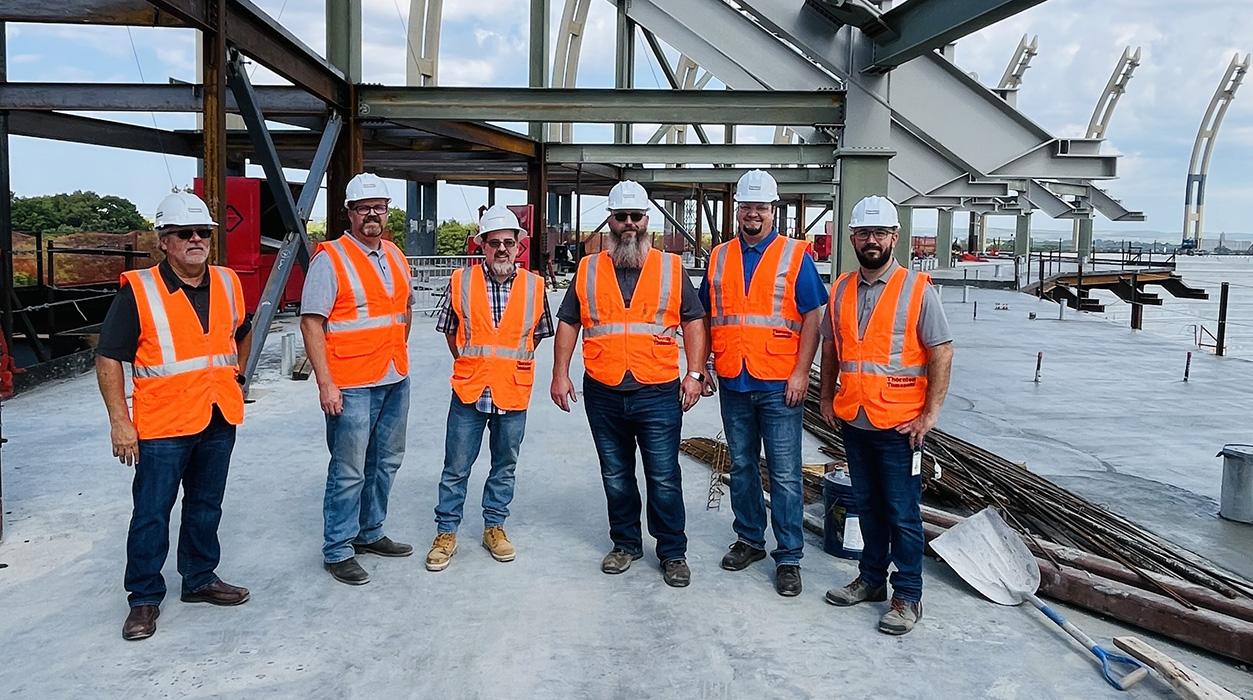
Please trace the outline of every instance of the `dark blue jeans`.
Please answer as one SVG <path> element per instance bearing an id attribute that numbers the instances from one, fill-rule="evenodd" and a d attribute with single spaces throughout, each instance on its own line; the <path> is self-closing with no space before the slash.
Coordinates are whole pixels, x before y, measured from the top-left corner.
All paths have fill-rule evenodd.
<path id="1" fill-rule="evenodd" d="M 438 532 L 456 532 L 461 521 L 471 467 L 479 457 L 485 427 L 491 432 L 489 444 L 491 467 L 483 489 L 482 508 L 485 527 L 502 526 L 509 514 L 508 507 L 514 495 L 515 469 L 521 444 L 525 435 L 526 410 L 490 414 L 481 412 L 472 404 L 464 404 L 454 392 L 451 400 L 446 429 L 444 465 L 438 489 L 438 501 L 435 511 Z"/>
<path id="2" fill-rule="evenodd" d="M 803 503 L 801 462 L 802 406 L 790 407 L 786 405 L 783 391 L 736 392 L 724 389 L 720 394 L 720 405 L 731 462 L 731 502 L 734 515 L 733 528 L 739 540 L 757 549 L 765 549 L 766 509 L 759 466 L 764 443 L 769 476 L 771 497 L 770 518 L 777 545 L 771 554 L 777 565 L 798 564 L 803 555 Z"/>
<path id="3" fill-rule="evenodd" d="M 895 564 L 896 570 L 891 576 L 893 596 L 909 602 L 919 602 L 922 595 L 922 566 L 925 544 L 921 507 L 922 476 L 911 476 L 912 450 L 907 436 L 892 430 L 865 430 L 843 424 L 842 432 L 864 544 L 860 560 L 860 575 L 867 584 L 877 587 L 887 582 L 889 564 Z"/>
<path id="4" fill-rule="evenodd" d="M 685 558 L 687 542 L 685 531 L 685 513 L 678 456 L 682 417 L 678 383 L 650 386 L 630 391 L 614 391 L 589 378 L 584 379 L 585 408 L 600 462 L 603 485 L 606 492 L 611 539 L 615 547 L 634 554 L 642 554 L 643 548 L 640 520 L 641 499 L 636 477 L 635 458 L 637 444 L 641 455 L 646 484 L 648 533 L 656 539 L 656 554 L 661 562 Z"/>
<path id="5" fill-rule="evenodd" d="M 125 585 L 131 606 L 160 604 L 167 592 L 161 571 L 168 555 L 170 515 L 181 484 L 183 489 L 182 512 L 177 551 L 177 568 L 182 577 L 182 591 L 195 592 L 218 581 L 215 571 L 220 559 L 220 547 L 217 532 L 222 512 L 221 507 L 236 430 L 215 408 L 210 424 L 196 435 L 138 441 L 139 459 L 132 484 L 133 512 L 128 534 Z"/>

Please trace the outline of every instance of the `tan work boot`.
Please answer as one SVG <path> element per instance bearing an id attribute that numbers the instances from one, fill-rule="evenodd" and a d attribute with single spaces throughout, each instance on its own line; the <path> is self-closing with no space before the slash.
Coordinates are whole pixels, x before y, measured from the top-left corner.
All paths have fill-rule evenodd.
<path id="1" fill-rule="evenodd" d="M 909 632 L 922 617 L 922 602 L 910 603 L 894 596 L 891 601 L 889 611 L 882 616 L 879 625 L 879 631 L 893 635 L 903 635 Z"/>
<path id="2" fill-rule="evenodd" d="M 876 588 L 872 588 L 859 576 L 849 584 L 843 587 L 830 590 L 825 595 L 826 602 L 838 606 L 849 606 L 864 602 L 881 602 L 887 600 L 886 586 L 882 585 Z"/>
<path id="3" fill-rule="evenodd" d="M 430 571 L 441 571 L 447 568 L 457 549 L 457 542 L 456 533 L 440 532 L 435 538 L 426 559 L 426 568 Z"/>
<path id="4" fill-rule="evenodd" d="M 496 561 L 503 562 L 513 561 L 516 556 L 516 549 L 509 540 L 502 526 L 486 527 L 483 534 L 482 544 Z"/>

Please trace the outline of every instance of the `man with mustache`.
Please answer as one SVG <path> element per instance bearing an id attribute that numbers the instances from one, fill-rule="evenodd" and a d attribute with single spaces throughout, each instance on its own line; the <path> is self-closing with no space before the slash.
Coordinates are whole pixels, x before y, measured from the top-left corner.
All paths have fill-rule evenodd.
<path id="1" fill-rule="evenodd" d="M 324 500 L 324 567 L 337 581 L 358 586 L 369 582 L 369 575 L 354 555 L 368 553 L 386 557 L 403 557 L 412 554 L 412 546 L 391 540 L 383 532 L 392 482 L 404 456 L 409 393 L 407 338 L 411 320 L 412 294 L 408 264 L 398 246 L 382 237 L 390 201 L 384 181 L 370 173 L 359 174 L 348 183 L 345 202 L 351 229 L 336 239 L 319 244 L 306 276 L 301 305 L 301 329 L 307 354 L 316 376 L 330 457 Z"/>
<path id="2" fill-rule="evenodd" d="M 826 423 L 842 431 L 863 540 L 858 577 L 848 585 L 826 592 L 826 602 L 839 606 L 885 601 L 889 563 L 897 567 L 891 578 L 893 593 L 888 611 L 880 618 L 879 631 L 895 635 L 907 634 L 922 617 L 922 562 L 925 545 L 921 513 L 921 449 L 926 433 L 935 426 L 948 388 L 952 357 L 952 339 L 940 300 L 927 274 L 900 267 L 891 254 L 898 237 L 899 223 L 895 206 L 883 196 L 870 196 L 856 203 L 850 218 L 850 238 L 861 268 L 841 275 L 835 282 L 823 333 L 821 364 L 821 412 Z"/>
<path id="3" fill-rule="evenodd" d="M 207 264 L 215 224 L 204 202 L 190 192 L 174 192 L 160 203 L 154 220 L 164 260 L 152 268 L 123 272 L 120 288 L 101 327 L 96 360 L 99 387 L 109 416 L 114 457 L 134 468 L 132 516 L 128 535 L 125 581 L 130 607 L 121 635 L 128 641 L 153 636 L 166 588 L 161 572 L 168 553 L 170 514 L 182 485 L 183 495 L 177 559 L 182 581 L 181 601 L 231 606 L 248 602 L 249 590 L 225 583 L 214 573 L 220 560 L 218 529 L 231 454 L 244 411 L 240 372 L 247 362 L 251 326 L 238 277 L 232 269 Z M 133 409 L 127 410 L 123 363 L 132 363 Z"/>
<path id="4" fill-rule="evenodd" d="M 565 412 L 577 398 L 568 373 L 575 342 L 582 330 L 586 413 L 599 458 L 607 502 L 612 548 L 600 565 L 605 574 L 621 574 L 644 555 L 640 524 L 641 504 L 635 469 L 636 448 L 641 453 L 646 483 L 649 534 L 654 537 L 664 582 L 678 588 L 690 584 L 690 570 L 686 562 L 685 512 L 678 459 L 682 414 L 699 400 L 704 376 L 699 370 L 707 351 L 703 309 L 679 256 L 654 250 L 647 230 L 649 203 L 647 192 L 634 180 L 617 183 L 608 195 L 610 249 L 582 259 L 558 313 L 551 398 Z M 676 332 L 681 326 L 688 374 L 680 381 L 679 346 Z"/>
<path id="5" fill-rule="evenodd" d="M 435 510 L 437 533 L 426 559 L 426 569 L 437 572 L 447 568 L 457 549 L 457 531 L 461 520 L 471 467 L 479 455 L 484 429 L 490 429 L 491 468 L 484 486 L 482 501 L 484 524 L 482 544 L 496 561 L 512 562 L 517 554 L 503 527 L 514 494 L 515 468 L 523 436 L 534 377 L 534 352 L 541 340 L 554 334 L 546 298 L 544 278 L 515 266 L 522 230 L 514 213 L 505 205 L 495 205 L 485 211 L 480 220 L 478 237 L 486 256 L 484 263 L 455 271 L 443 300 L 435 330 L 445 334 L 454 363 L 451 379 L 453 392 L 447 420 L 444 463 Z"/>
<path id="6" fill-rule="evenodd" d="M 774 231 L 774 207 L 779 195 L 776 181 L 766 171 L 752 170 L 741 176 L 736 188 L 738 236 L 711 250 L 707 277 L 701 288 L 701 299 L 708 302 L 713 363 L 722 385 L 720 406 L 731 460 L 731 499 L 736 539 L 721 562 L 722 568 L 736 572 L 765 557 L 766 510 L 759 467 L 763 444 L 769 475 L 771 523 L 776 540 L 774 589 L 780 596 L 798 596 L 802 588 L 800 565 L 804 541 L 801 448 L 803 409 L 812 361 L 817 348 L 821 306 L 827 301 L 827 291 L 803 240 L 785 238 Z"/>

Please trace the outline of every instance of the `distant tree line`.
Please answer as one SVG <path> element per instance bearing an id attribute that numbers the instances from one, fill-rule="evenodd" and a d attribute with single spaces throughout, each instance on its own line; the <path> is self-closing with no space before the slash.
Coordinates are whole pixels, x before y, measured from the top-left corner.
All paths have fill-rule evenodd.
<path id="1" fill-rule="evenodd" d="M 71 193 L 22 197 L 12 196 L 12 226 L 14 230 L 27 233 L 53 234 L 83 232 L 122 232 L 151 229 L 151 225 L 139 212 L 135 204 L 124 198 L 110 195 L 102 196 L 92 191 L 76 191 Z"/>

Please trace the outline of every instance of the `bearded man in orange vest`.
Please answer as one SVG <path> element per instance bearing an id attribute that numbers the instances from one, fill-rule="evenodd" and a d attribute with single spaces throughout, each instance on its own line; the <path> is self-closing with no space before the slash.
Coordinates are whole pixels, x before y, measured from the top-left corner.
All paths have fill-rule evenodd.
<path id="1" fill-rule="evenodd" d="M 731 461 L 731 499 L 736 539 L 720 563 L 725 570 L 738 571 L 765 557 L 766 510 L 759 467 L 764 444 L 771 494 L 770 519 L 777 545 L 774 551 L 776 593 L 794 597 L 802 591 L 800 564 L 804 542 L 801 447 L 803 408 L 812 360 L 817 348 L 821 306 L 827 301 L 827 291 L 803 240 L 782 237 L 773 227 L 778 188 L 774 178 L 762 170 L 752 170 L 741 176 L 736 189 L 738 236 L 710 251 L 708 274 L 701 288 L 702 301 L 708 300 L 713 364 L 722 386 L 720 405 Z"/>
<path id="2" fill-rule="evenodd" d="M 542 277 L 515 266 L 522 230 L 514 213 L 503 204 L 487 208 L 480 220 L 478 238 L 487 257 L 482 263 L 455 271 L 443 300 L 435 330 L 445 334 L 454 362 L 451 378 L 453 393 L 447 420 L 444 464 L 435 511 L 438 532 L 425 561 L 427 570 L 440 571 L 447 568 L 457 549 L 457 531 L 461 521 L 471 467 L 479 455 L 484 429 L 490 429 L 491 468 L 484 485 L 482 503 L 484 526 L 482 545 L 497 562 L 514 561 L 517 552 L 503 528 L 514 493 L 515 469 L 523 437 L 534 378 L 534 354 L 541 339 L 554 335 Z"/>
<path id="3" fill-rule="evenodd" d="M 823 332 L 821 363 L 821 409 L 825 422 L 841 429 L 863 541 L 858 577 L 849 585 L 826 592 L 826 601 L 837 606 L 886 601 L 889 563 L 897 568 L 890 578 L 893 592 L 888 611 L 880 618 L 879 631 L 895 635 L 907 634 L 922 617 L 922 562 L 925 544 L 920 504 L 922 486 L 921 451 L 926 433 L 935 426 L 948 388 L 952 358 L 952 339 L 939 297 L 928 275 L 900 266 L 891 255 L 900 230 L 896 208 L 883 196 L 870 196 L 856 203 L 850 218 L 850 238 L 861 268 L 836 278 Z"/>
<path id="4" fill-rule="evenodd" d="M 109 415 L 113 453 L 122 463 L 134 467 L 132 516 L 128 535 L 125 583 L 131 608 L 123 627 L 123 639 L 136 640 L 152 636 L 166 588 L 161 572 L 168 552 L 170 513 L 182 484 L 183 496 L 177 567 L 182 577 L 182 601 L 231 606 L 248 601 L 249 590 L 222 582 L 214 572 L 220 560 L 218 533 L 223 496 L 238 423 L 243 421 L 244 409 L 240 370 L 246 365 L 251 327 L 238 278 L 232 269 L 207 264 L 214 223 L 204 202 L 190 192 L 176 192 L 163 199 L 154 219 L 164 260 L 154 267 L 122 273 L 120 288 L 101 327 L 96 362 L 99 387 Z M 127 410 L 122 362 L 132 363 L 133 407 Z"/>
<path id="5" fill-rule="evenodd" d="M 586 374 L 583 385 L 587 417 L 600 462 L 602 481 L 606 493 L 612 549 L 601 562 L 605 574 L 621 574 L 643 555 L 640 496 L 634 462 L 639 447 L 646 481 L 649 534 L 653 536 L 665 583 L 678 588 L 690 584 L 690 570 L 686 562 L 685 514 L 678 456 L 682 415 L 700 399 L 704 375 L 699 371 L 707 350 L 702 308 L 680 257 L 654 249 L 647 231 L 649 200 L 644 188 L 634 181 L 616 183 L 608 195 L 610 249 L 582 259 L 558 313 L 551 398 L 565 412 L 577 398 L 568 373 L 575 344 L 581 330 Z M 688 374 L 680 381 L 678 330 L 681 326 Z"/>
<path id="6" fill-rule="evenodd" d="M 382 237 L 390 201 L 384 181 L 371 173 L 361 173 L 348 182 L 345 203 L 352 229 L 334 240 L 320 243 L 307 271 L 301 306 L 301 329 L 307 354 L 317 379 L 320 405 L 326 417 L 326 437 L 330 456 L 324 501 L 324 568 L 338 581 L 352 585 L 368 584 L 369 575 L 357 561 L 354 554 L 369 553 L 386 557 L 403 557 L 412 554 L 412 546 L 391 540 L 383 531 L 392 483 L 404 457 L 409 392 L 407 339 L 411 321 L 412 293 L 408 263 L 398 246 Z"/>

